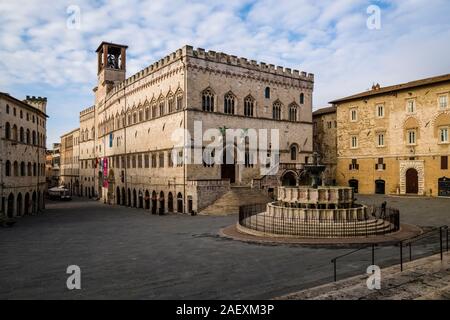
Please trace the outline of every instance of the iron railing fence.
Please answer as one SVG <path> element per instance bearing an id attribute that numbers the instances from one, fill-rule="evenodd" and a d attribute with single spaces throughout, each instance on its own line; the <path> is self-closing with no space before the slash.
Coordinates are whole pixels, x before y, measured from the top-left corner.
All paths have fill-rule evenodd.
<path id="1" fill-rule="evenodd" d="M 290 236 L 309 238 L 329 238 L 352 237 L 368 237 L 372 235 L 382 235 L 393 232 L 398 231 L 400 227 L 400 214 L 399 210 L 394 208 L 368 207 L 368 214 L 362 219 L 348 219 L 336 217 L 330 218 L 319 218 L 315 219 L 306 217 L 302 217 L 292 214 L 285 213 L 281 209 L 281 213 L 276 215 L 269 215 L 266 211 L 266 204 L 244 205 L 239 208 L 239 218 L 238 223 L 243 227 L 263 233 L 265 235 Z M 287 211 L 296 210 L 293 208 L 287 208 Z"/>

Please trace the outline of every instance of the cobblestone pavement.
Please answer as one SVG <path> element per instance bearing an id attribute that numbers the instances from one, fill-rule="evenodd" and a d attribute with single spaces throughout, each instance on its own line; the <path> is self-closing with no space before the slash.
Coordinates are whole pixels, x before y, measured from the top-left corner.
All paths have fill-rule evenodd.
<path id="1" fill-rule="evenodd" d="M 220 229 L 236 222 L 236 216 L 218 217 L 177 215 L 165 216 L 149 215 L 145 210 L 105 205 L 97 202 L 75 199 L 70 202 L 50 202 L 44 215 L 22 217 L 13 228 L 0 228 L 0 299 L 7 299 L 193 299 L 267 299 L 332 281 L 333 268 L 329 260 L 350 250 L 344 249 L 299 247 L 294 245 L 258 245 L 225 239 L 218 236 Z M 387 197 L 388 204 L 402 209 L 403 222 L 432 226 L 450 222 L 450 199 L 408 199 Z M 339 278 L 363 273 L 370 262 L 370 251 L 363 251 L 349 257 L 338 264 Z M 66 268 L 70 265 L 79 265 L 82 273 L 82 290 L 66 290 Z M 381 266 L 398 263 L 398 248 L 386 247 L 376 249 L 376 260 Z M 436 251 L 436 243 L 426 242 L 413 250 L 415 255 Z M 384 198 L 359 196 L 360 200 L 379 203 Z"/>

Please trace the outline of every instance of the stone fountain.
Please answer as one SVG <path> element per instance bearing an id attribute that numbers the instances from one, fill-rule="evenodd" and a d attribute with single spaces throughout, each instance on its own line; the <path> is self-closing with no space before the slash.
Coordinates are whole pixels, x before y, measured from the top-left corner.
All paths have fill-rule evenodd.
<path id="1" fill-rule="evenodd" d="M 282 186 L 278 188 L 277 201 L 268 204 L 258 212 L 253 208 L 247 213 L 244 207 L 240 214 L 239 221 L 237 227 L 240 232 L 260 236 L 311 238 L 341 238 L 379 235 L 397 231 L 399 227 L 397 209 L 382 218 L 377 217 L 375 210 L 367 206 L 355 203 L 354 188 L 339 186 L 326 186 L 320 182 L 326 167 L 319 163 L 320 157 L 314 153 L 312 164 L 305 164 L 300 175 L 309 175 L 311 179 L 311 185 L 290 187 Z"/>

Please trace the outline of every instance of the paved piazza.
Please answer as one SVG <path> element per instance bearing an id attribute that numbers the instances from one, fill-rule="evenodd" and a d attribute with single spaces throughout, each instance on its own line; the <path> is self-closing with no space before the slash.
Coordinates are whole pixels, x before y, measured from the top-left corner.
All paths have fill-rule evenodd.
<path id="1" fill-rule="evenodd" d="M 106 205 L 93 201 L 83 201 L 76 199 L 70 202 L 58 202 L 48 203 L 46 212 L 41 215 L 24 217 L 11 229 L 0 228 L 0 299 L 97 299 L 260 299 L 271 298 L 331 281 L 333 268 L 330 259 L 350 249 L 301 247 L 290 245 L 266 245 L 250 244 L 218 237 L 219 230 L 235 222 L 237 217 L 183 216 L 153 216 L 143 210 Z M 400 208 L 403 222 L 429 226 L 450 224 L 450 199 L 408 198 L 373 196 L 358 196 L 358 201 L 368 203 L 380 203 L 386 198 L 388 205 Z M 370 251 L 362 252 L 342 260 L 338 266 L 338 277 L 363 273 L 370 262 Z M 81 290 L 70 291 L 66 289 L 66 268 L 73 264 L 81 266 L 82 275 Z M 377 248 L 376 262 L 382 266 L 398 262 L 398 247 Z M 437 245 L 425 242 L 413 250 L 415 255 L 437 250 Z"/>

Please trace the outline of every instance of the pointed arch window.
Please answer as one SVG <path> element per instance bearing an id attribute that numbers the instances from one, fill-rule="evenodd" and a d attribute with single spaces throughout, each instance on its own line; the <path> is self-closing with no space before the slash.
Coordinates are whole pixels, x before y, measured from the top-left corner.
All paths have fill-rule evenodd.
<path id="1" fill-rule="evenodd" d="M 164 100 L 161 100 L 159 103 L 159 116 L 163 116 L 165 112 L 164 107 Z"/>
<path id="2" fill-rule="evenodd" d="M 177 111 L 182 109 L 183 99 L 183 97 L 182 92 L 179 92 L 176 99 L 176 109 Z"/>
<path id="3" fill-rule="evenodd" d="M 5 138 L 7 139 L 11 139 L 11 128 L 9 122 L 6 122 L 5 127 Z"/>
<path id="4" fill-rule="evenodd" d="M 276 101 L 273 105 L 273 119 L 277 120 L 281 120 L 281 109 L 282 107 L 280 102 L 278 101 Z"/>
<path id="5" fill-rule="evenodd" d="M 208 112 L 214 112 L 214 95 L 211 89 L 208 88 L 202 92 L 202 110 Z"/>
<path id="6" fill-rule="evenodd" d="M 168 112 L 170 113 L 174 112 L 174 98 L 173 94 L 170 94 L 167 99 L 168 103 Z"/>
<path id="7" fill-rule="evenodd" d="M 228 92 L 224 97 L 224 113 L 227 114 L 234 114 L 235 112 L 235 99 L 234 95 L 230 92 Z"/>
<path id="8" fill-rule="evenodd" d="M 297 105 L 293 104 L 292 103 L 289 107 L 289 121 L 297 121 L 297 109 L 298 111 Z"/>
<path id="9" fill-rule="evenodd" d="M 156 103 L 152 105 L 152 118 L 156 118 L 157 114 L 157 107 Z"/>
<path id="10" fill-rule="evenodd" d="M 254 115 L 254 107 L 255 101 L 252 96 L 247 96 L 244 101 L 244 115 L 248 117 L 253 117 Z"/>
<path id="11" fill-rule="evenodd" d="M 290 157 L 292 161 L 298 160 L 297 159 L 298 149 L 296 145 L 291 145 L 290 150 Z"/>
<path id="12" fill-rule="evenodd" d="M 7 176 L 11 176 L 11 163 L 8 159 L 5 164 L 5 175 Z"/>

